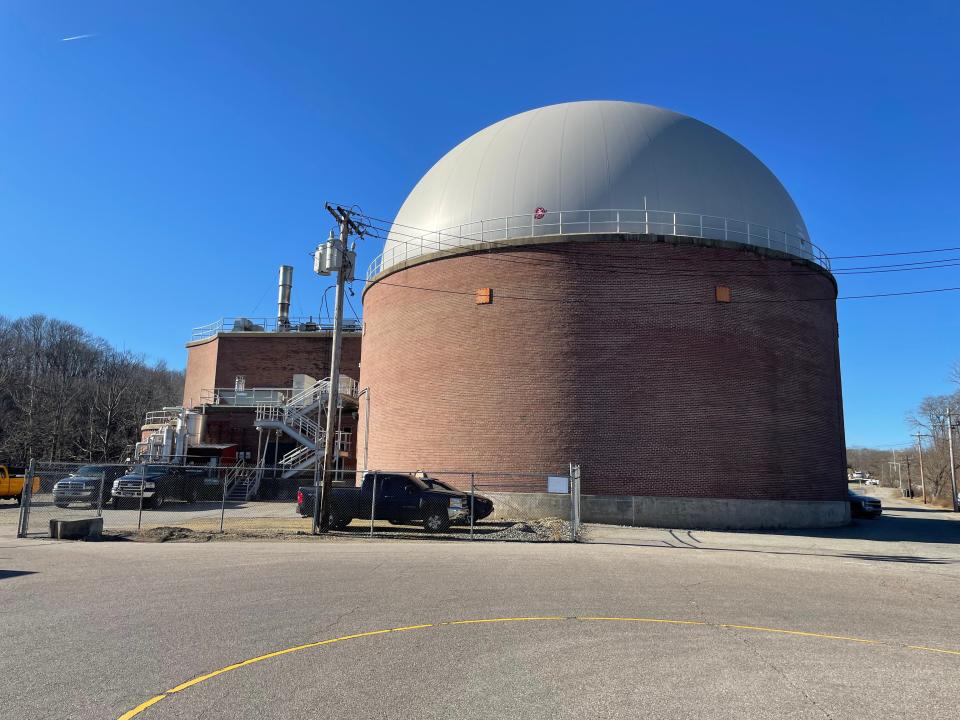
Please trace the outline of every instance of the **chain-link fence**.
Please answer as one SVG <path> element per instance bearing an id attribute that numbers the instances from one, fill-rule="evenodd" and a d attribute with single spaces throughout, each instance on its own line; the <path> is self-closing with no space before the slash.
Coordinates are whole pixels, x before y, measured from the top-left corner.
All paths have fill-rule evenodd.
<path id="1" fill-rule="evenodd" d="M 216 467 L 158 464 L 121 465 L 36 462 L 33 472 L 37 480 L 25 492 L 17 526 L 19 536 L 45 536 L 50 534 L 50 521 L 102 517 L 103 532 L 109 535 L 214 533 L 229 536 L 260 536 L 311 535 L 325 530 L 338 537 L 437 537 L 461 539 L 544 540 L 565 541 L 577 538 L 579 531 L 579 471 L 576 465 L 550 472 L 433 471 L 336 471 L 326 504 L 319 478 L 310 472 L 293 474 L 283 467 L 244 466 Z"/>

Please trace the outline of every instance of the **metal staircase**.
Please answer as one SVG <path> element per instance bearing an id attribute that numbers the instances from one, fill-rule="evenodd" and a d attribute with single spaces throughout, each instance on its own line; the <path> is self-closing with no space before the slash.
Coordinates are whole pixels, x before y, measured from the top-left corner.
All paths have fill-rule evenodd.
<path id="1" fill-rule="evenodd" d="M 263 472 L 263 464 L 262 459 L 257 465 L 249 466 L 242 462 L 233 467 L 228 471 L 224 481 L 226 485 L 226 500 L 233 502 L 246 502 L 256 493 L 259 487 Z"/>
<path id="2" fill-rule="evenodd" d="M 283 405 L 261 403 L 257 405 L 255 427 L 279 430 L 297 442 L 298 446 L 283 456 L 278 463 L 284 468 L 282 478 L 287 479 L 313 466 L 316 462 L 317 450 L 325 441 L 325 429 L 317 422 L 318 414 L 325 411 L 330 389 L 330 382 L 328 378 L 319 381 L 293 396 Z"/>

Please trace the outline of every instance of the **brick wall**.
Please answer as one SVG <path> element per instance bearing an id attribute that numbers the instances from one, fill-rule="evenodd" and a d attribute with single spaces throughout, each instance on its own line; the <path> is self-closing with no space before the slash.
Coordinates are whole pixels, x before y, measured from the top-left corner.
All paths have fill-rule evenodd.
<path id="1" fill-rule="evenodd" d="M 757 255 L 751 251 L 633 239 L 582 241 L 442 259 L 404 269 L 369 287 L 364 297 L 365 337 L 361 384 L 371 388 L 370 467 L 558 472 L 571 461 L 582 462 L 585 493 L 761 499 L 835 500 L 845 497 L 845 461 L 840 394 L 834 281 L 805 263 Z M 476 305 L 477 288 L 492 288 L 493 304 Z M 732 303 L 716 303 L 718 284 L 730 288 Z"/>
<path id="2" fill-rule="evenodd" d="M 193 407 L 199 404 L 202 390 L 215 387 L 216 367 L 219 343 L 217 336 L 209 339 L 187 345 L 187 363 L 185 377 L 183 399 L 183 405 L 187 407 Z"/>
<path id="3" fill-rule="evenodd" d="M 330 376 L 331 336 L 325 333 L 296 334 L 224 333 L 205 341 L 189 344 L 187 366 L 184 388 L 184 404 L 193 407 L 200 406 L 201 391 L 217 387 L 233 389 L 236 375 L 245 375 L 247 388 L 264 387 L 291 387 L 294 374 L 304 373 L 319 379 Z M 257 452 L 259 438 L 254 423 L 255 409 L 211 408 L 207 414 L 205 443 L 236 443 L 239 451 Z M 360 334 L 344 335 L 342 348 L 341 373 L 354 379 L 359 379 L 361 340 Z M 354 468 L 357 454 L 357 432 L 353 410 L 343 412 L 341 429 L 352 431 L 351 457 L 344 461 L 347 468 Z M 295 447 L 296 443 L 281 433 L 279 455 Z M 274 439 L 266 461 L 272 464 Z"/>
<path id="4" fill-rule="evenodd" d="M 325 333 L 296 334 L 292 333 L 223 333 L 209 340 L 188 345 L 188 355 L 184 391 L 184 404 L 198 406 L 202 390 L 218 387 L 233 389 L 236 375 L 245 375 L 247 388 L 262 387 L 291 387 L 293 374 L 304 373 L 319 379 L 330 376 L 331 336 Z M 341 373 L 356 380 L 359 376 L 361 338 L 359 334 L 344 335 Z"/>

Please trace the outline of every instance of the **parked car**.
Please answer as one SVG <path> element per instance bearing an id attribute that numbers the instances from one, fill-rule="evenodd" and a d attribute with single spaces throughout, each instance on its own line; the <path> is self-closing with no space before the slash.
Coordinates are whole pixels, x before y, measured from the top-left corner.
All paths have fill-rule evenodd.
<path id="1" fill-rule="evenodd" d="M 473 497 L 474 523 L 487 517 L 492 513 L 494 508 L 493 501 L 485 496 L 474 493 Z M 432 488 L 438 488 L 453 492 L 460 492 L 448 484 L 438 479 L 426 476 L 419 479 Z M 469 511 L 465 519 L 459 520 L 454 524 L 469 524 Z M 470 507 L 470 496 L 468 493 L 467 507 L 468 511 Z"/>
<path id="2" fill-rule="evenodd" d="M 16 468 L 0 465 L 0 500 L 9 499 L 14 499 L 17 505 L 21 504 L 25 478 L 25 471 L 21 468 Z M 32 484 L 32 492 L 37 493 L 40 489 L 40 477 L 35 475 Z"/>
<path id="3" fill-rule="evenodd" d="M 880 484 L 879 480 L 871 478 L 866 480 L 864 483 L 866 485 L 875 486 L 879 486 Z"/>
<path id="4" fill-rule="evenodd" d="M 189 502 L 194 502 L 208 495 L 210 486 L 206 481 L 209 469 L 200 467 L 142 464 L 135 466 L 129 472 L 113 482 L 111 491 L 114 507 L 119 508 L 126 504 L 139 504 L 142 487 L 143 506 L 155 509 L 160 508 L 169 500 L 179 500 Z"/>
<path id="5" fill-rule="evenodd" d="M 880 500 L 876 498 L 860 495 L 852 492 L 848 492 L 848 499 L 850 506 L 851 516 L 855 517 L 874 518 L 878 516 L 882 513 L 882 504 Z"/>
<path id="6" fill-rule="evenodd" d="M 110 503 L 113 483 L 119 476 L 124 475 L 128 468 L 122 465 L 87 465 L 81 467 L 56 483 L 53 488 L 54 503 L 57 507 L 65 508 L 72 503 L 81 503 L 88 504 L 92 507 L 99 505 L 105 506 Z"/>
<path id="7" fill-rule="evenodd" d="M 402 524 L 423 523 L 426 530 L 433 532 L 445 531 L 453 523 L 469 520 L 469 494 L 442 487 L 432 487 L 421 479 L 411 475 L 387 473 L 369 472 L 364 475 L 361 486 L 352 488 L 334 487 L 330 507 L 330 528 L 343 529 L 355 518 L 370 518 L 372 509 L 375 518 Z M 312 515 L 316 496 L 315 486 L 305 486 L 298 489 L 297 498 L 297 511 L 304 517 Z M 374 483 L 377 490 L 374 497 Z"/>

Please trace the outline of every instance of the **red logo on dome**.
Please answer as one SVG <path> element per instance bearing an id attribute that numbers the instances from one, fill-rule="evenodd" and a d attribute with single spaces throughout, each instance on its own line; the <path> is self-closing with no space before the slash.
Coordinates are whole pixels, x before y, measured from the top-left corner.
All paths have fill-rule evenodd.
<path id="1" fill-rule="evenodd" d="M 534 212 L 534 218 L 537 220 L 543 219 L 546 214 L 546 209 L 543 207 L 537 207 Z"/>

